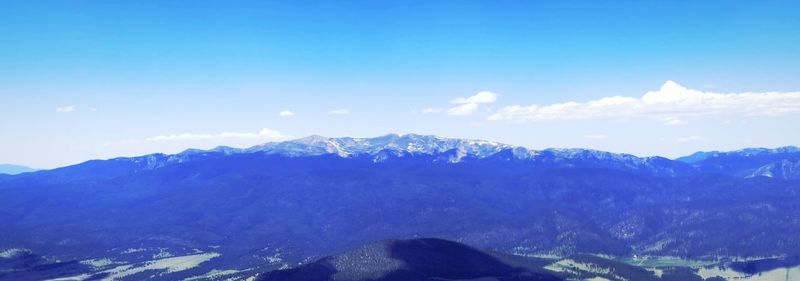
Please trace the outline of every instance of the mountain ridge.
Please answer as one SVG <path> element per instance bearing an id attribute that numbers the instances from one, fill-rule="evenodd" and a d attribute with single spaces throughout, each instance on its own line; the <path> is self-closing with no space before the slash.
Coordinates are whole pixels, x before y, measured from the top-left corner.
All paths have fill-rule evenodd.
<path id="1" fill-rule="evenodd" d="M 636 158 L 645 160 L 654 159 L 668 159 L 691 164 L 695 162 L 725 155 L 752 156 L 780 153 L 795 153 L 800 152 L 800 148 L 796 146 L 785 146 L 774 148 L 753 147 L 730 151 L 700 151 L 672 159 L 658 155 L 648 156 L 639 156 L 622 152 L 612 152 L 601 150 L 585 148 L 570 148 L 554 147 L 538 149 L 479 139 L 442 137 L 434 135 L 411 134 L 391 134 L 375 137 L 327 137 L 319 135 L 311 135 L 306 137 L 283 141 L 265 143 L 245 148 L 236 148 L 225 146 L 219 146 L 207 150 L 191 148 L 175 154 L 170 154 L 176 156 L 202 153 L 217 152 L 228 155 L 238 153 L 253 153 L 278 154 L 295 157 L 334 154 L 344 157 L 362 155 L 375 155 L 386 149 L 397 152 L 428 154 L 443 153 L 454 148 L 466 155 L 484 158 L 509 149 L 514 151 L 514 155 L 521 158 L 534 157 L 544 152 L 548 152 L 562 157 L 587 156 L 594 156 L 600 158 Z"/>
<path id="2" fill-rule="evenodd" d="M 538 150 L 491 141 L 472 139 L 449 138 L 432 135 L 404 134 L 390 134 L 371 138 L 356 138 L 350 137 L 332 138 L 316 135 L 279 142 L 270 142 L 246 148 L 220 146 L 207 150 L 191 148 L 175 154 L 156 153 L 132 157 L 119 157 L 106 160 L 92 160 L 46 171 L 74 170 L 101 164 L 117 165 L 120 172 L 148 170 L 207 157 L 221 157 L 242 154 L 258 154 L 291 157 L 310 157 L 328 155 L 346 158 L 370 158 L 375 164 L 405 157 L 429 157 L 431 161 L 453 163 L 468 161 L 518 161 L 529 162 L 540 167 L 602 167 L 616 169 L 643 171 L 663 176 L 688 176 L 700 173 L 715 173 L 738 177 L 750 177 L 761 176 L 791 179 L 800 178 L 800 149 L 791 145 L 774 149 L 760 148 L 750 148 L 729 152 L 700 152 L 674 159 L 658 156 L 639 157 L 631 154 L 579 148 L 550 148 Z M 744 165 L 720 165 L 719 161 L 749 163 Z M 770 155 L 780 155 L 777 159 Z"/>

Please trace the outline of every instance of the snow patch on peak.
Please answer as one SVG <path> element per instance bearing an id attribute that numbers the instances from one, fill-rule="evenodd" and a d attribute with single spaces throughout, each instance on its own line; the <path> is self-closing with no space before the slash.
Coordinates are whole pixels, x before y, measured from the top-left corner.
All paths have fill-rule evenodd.
<path id="1" fill-rule="evenodd" d="M 390 150 L 413 154 L 439 154 L 454 149 L 462 151 L 467 155 L 482 158 L 496 153 L 504 149 L 513 148 L 511 146 L 494 142 L 480 140 L 458 139 L 445 138 L 429 135 L 405 134 L 406 135 L 391 134 L 373 138 L 353 138 L 349 137 L 339 138 L 328 138 L 316 135 L 294 140 L 276 143 L 270 143 L 250 148 L 248 152 L 261 152 L 269 154 L 277 154 L 293 156 L 308 156 L 326 154 L 336 154 L 343 157 L 348 157 L 354 155 L 369 155 L 376 156 L 376 161 L 381 162 L 391 156 L 398 156 L 387 153 L 378 154 L 385 150 Z"/>

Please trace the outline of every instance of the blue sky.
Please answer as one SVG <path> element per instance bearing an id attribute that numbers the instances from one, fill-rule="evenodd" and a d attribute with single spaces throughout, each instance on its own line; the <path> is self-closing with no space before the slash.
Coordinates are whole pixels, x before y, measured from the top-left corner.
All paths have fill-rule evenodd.
<path id="1" fill-rule="evenodd" d="M 0 3 L 0 129 L 3 133 L 0 162 L 50 168 L 91 159 L 179 151 L 189 147 L 209 148 L 219 144 L 241 146 L 314 134 L 330 136 L 375 136 L 390 133 L 415 133 L 486 139 L 531 147 L 583 147 L 645 155 L 679 156 L 698 150 L 728 150 L 754 146 L 800 145 L 798 93 L 800 89 L 800 5 L 795 1 L 622 1 L 618 2 L 574 1 L 358 1 L 4 1 Z M 493 96 L 486 99 L 467 99 L 483 91 Z"/>

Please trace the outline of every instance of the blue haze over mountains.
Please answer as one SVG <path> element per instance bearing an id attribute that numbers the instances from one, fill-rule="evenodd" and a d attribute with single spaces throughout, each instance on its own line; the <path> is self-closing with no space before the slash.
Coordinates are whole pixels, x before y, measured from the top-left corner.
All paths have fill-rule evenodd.
<path id="1" fill-rule="evenodd" d="M 11 175 L 23 173 L 36 171 L 36 169 L 24 166 L 19 165 L 7 164 L 0 164 L 0 174 L 7 174 Z"/>
<path id="2" fill-rule="evenodd" d="M 0 260 L 0 278 L 52 278 L 83 274 L 96 270 L 76 261 L 107 258 L 115 261 L 144 262 L 165 252 L 175 256 L 214 252 L 219 255 L 196 268 L 175 273 L 166 279 L 186 278 L 217 269 L 235 269 L 247 274 L 294 266 L 378 240 L 436 237 L 502 253 L 569 256 L 588 253 L 618 256 L 636 255 L 675 256 L 698 260 L 740 257 L 799 257 L 800 241 L 800 148 L 748 149 L 730 152 L 700 152 L 673 160 L 661 157 L 645 157 L 582 149 L 553 149 L 535 150 L 492 142 L 410 134 L 365 138 L 330 138 L 315 136 L 239 149 L 224 146 L 209 150 L 187 150 L 176 155 L 154 154 L 137 157 L 89 161 L 72 166 L 17 175 L 0 175 L 0 214 L 4 235 L 0 236 L 0 249 L 25 249 L 25 262 Z M 77 262 L 52 265 L 53 260 Z"/>

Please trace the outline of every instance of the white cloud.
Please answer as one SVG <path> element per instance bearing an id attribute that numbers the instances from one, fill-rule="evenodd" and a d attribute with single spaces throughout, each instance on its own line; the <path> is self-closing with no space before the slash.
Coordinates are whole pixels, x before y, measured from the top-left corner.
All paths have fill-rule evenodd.
<path id="1" fill-rule="evenodd" d="M 497 100 L 498 94 L 491 92 L 487 91 L 483 91 L 469 97 L 460 97 L 452 100 L 451 103 L 460 105 L 450 108 L 445 112 L 449 115 L 471 115 L 478 109 L 480 104 L 489 104 L 493 103 Z"/>
<path id="2" fill-rule="evenodd" d="M 67 113 L 74 112 L 76 109 L 76 107 L 72 105 L 68 106 L 60 107 L 56 108 L 56 112 L 61 113 Z"/>
<path id="3" fill-rule="evenodd" d="M 329 114 L 343 115 L 350 114 L 350 111 L 347 109 L 337 109 L 329 111 Z"/>
<path id="4" fill-rule="evenodd" d="M 294 116 L 295 115 L 292 111 L 286 110 L 279 112 L 279 116 L 284 117 Z"/>
<path id="5" fill-rule="evenodd" d="M 607 137 L 606 135 L 602 134 L 592 134 L 588 135 L 584 135 L 584 138 L 591 139 L 606 139 Z"/>
<path id="6" fill-rule="evenodd" d="M 684 125 L 689 123 L 676 117 L 668 117 L 664 119 L 664 123 L 663 124 L 667 126 L 671 126 Z"/>
<path id="7" fill-rule="evenodd" d="M 427 114 L 440 113 L 444 111 L 444 110 L 440 108 L 426 108 L 422 109 L 422 111 L 423 114 Z"/>
<path id="8" fill-rule="evenodd" d="M 92 112 L 96 112 L 97 110 L 97 108 L 93 107 L 92 107 L 88 109 Z"/>
<path id="9" fill-rule="evenodd" d="M 537 105 L 523 106 L 517 105 L 504 107 L 487 118 L 493 120 L 535 121 L 617 118 L 627 118 L 650 117 L 665 121 L 664 125 L 677 125 L 686 124 L 681 117 L 689 117 L 730 114 L 749 116 L 773 116 L 791 113 L 800 112 L 800 92 L 728 93 L 714 93 L 688 89 L 668 80 L 658 91 L 651 91 L 638 98 L 620 96 L 606 97 L 597 100 L 585 102 L 567 102 L 541 106 Z"/>
<path id="10" fill-rule="evenodd" d="M 497 99 L 498 95 L 495 93 L 487 91 L 482 91 L 472 96 L 464 98 L 460 97 L 452 100 L 451 103 L 460 104 L 468 104 L 472 103 L 475 104 L 494 103 Z"/>
<path id="11" fill-rule="evenodd" d="M 478 108 L 478 104 L 474 103 L 467 103 L 448 109 L 446 114 L 451 115 L 469 115 L 475 112 Z"/>
<path id="12" fill-rule="evenodd" d="M 676 142 L 680 143 L 695 142 L 705 142 L 710 140 L 706 138 L 699 136 L 690 136 L 686 137 L 681 137 L 676 139 Z"/>
<path id="13" fill-rule="evenodd" d="M 207 134 L 185 133 L 179 134 L 163 135 L 147 138 L 146 141 L 170 141 L 193 140 L 229 139 L 250 139 L 273 140 L 281 140 L 291 138 L 291 136 L 285 135 L 278 131 L 267 129 L 266 128 L 254 133 L 230 132 L 224 132 L 216 134 Z"/>

